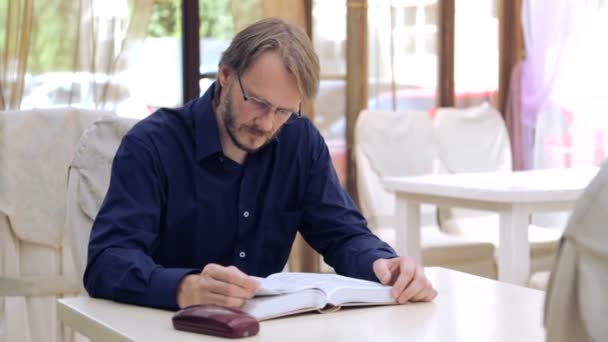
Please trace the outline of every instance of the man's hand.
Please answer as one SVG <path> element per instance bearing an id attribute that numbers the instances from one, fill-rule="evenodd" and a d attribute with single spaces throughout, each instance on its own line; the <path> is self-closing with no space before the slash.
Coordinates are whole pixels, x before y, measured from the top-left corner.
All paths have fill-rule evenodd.
<path id="1" fill-rule="evenodd" d="M 234 266 L 225 267 L 215 264 L 207 264 L 200 274 L 194 274 L 185 276 L 178 287 L 177 296 L 177 303 L 180 308 L 197 304 L 213 304 L 226 307 L 240 307 L 244 304 L 246 300 L 252 298 L 260 285 L 258 281 L 242 272 Z"/>
<path id="2" fill-rule="evenodd" d="M 403 304 L 407 302 L 422 302 L 431 301 L 437 296 L 437 292 L 432 286 L 430 282 L 424 274 L 424 269 L 411 257 L 404 256 L 391 259 L 378 259 L 373 264 L 373 269 L 375 274 L 382 284 L 387 285 L 392 285 L 392 295 L 399 303 Z"/>

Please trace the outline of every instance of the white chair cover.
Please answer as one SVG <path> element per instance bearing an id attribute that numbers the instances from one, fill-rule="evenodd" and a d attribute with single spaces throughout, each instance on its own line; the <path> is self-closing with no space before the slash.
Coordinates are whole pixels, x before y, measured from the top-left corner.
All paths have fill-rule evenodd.
<path id="1" fill-rule="evenodd" d="M 370 226 L 377 235 L 390 244 L 395 245 L 395 205 L 396 197 L 394 193 L 385 189 L 380 178 L 387 176 L 409 176 L 433 173 L 436 156 L 436 142 L 432 121 L 426 112 L 407 111 L 403 112 L 379 111 L 363 111 L 359 115 L 355 128 L 355 148 L 359 202 L 363 215 L 368 219 Z M 435 212 L 433 207 L 428 212 L 424 206 L 421 220 L 424 225 L 431 224 L 422 228 L 421 236 L 423 264 L 428 265 L 439 265 L 490 277 L 495 277 L 495 269 L 493 257 L 494 247 L 489 243 L 478 242 L 447 235 L 440 232 L 435 225 Z"/>
<path id="2" fill-rule="evenodd" d="M 99 120 L 82 135 L 75 155 L 69 167 L 67 200 L 66 205 L 67 211 L 65 225 L 66 233 L 70 238 L 70 243 L 77 275 L 82 279 L 86 265 L 88 245 L 92 225 L 109 186 L 112 161 L 123 137 L 131 127 L 135 124 L 138 120 L 116 117 Z"/>
<path id="3" fill-rule="evenodd" d="M 465 172 L 511 172 L 512 166 L 512 157 L 509 136 L 503 119 L 499 112 L 486 102 L 476 106 L 467 108 L 438 108 L 434 122 L 438 145 L 440 163 L 439 168 L 440 172 L 460 173 Z M 438 214 L 439 224 L 442 230 L 449 233 L 478 240 L 491 242 L 497 246 L 499 241 L 498 220 L 498 215 L 474 210 L 443 208 L 438 208 Z M 562 230 L 531 225 L 529 229 L 529 238 L 531 250 L 531 272 L 550 269 Z"/>
<path id="4" fill-rule="evenodd" d="M 608 341 L 608 230 L 606 224 L 608 220 L 608 163 L 605 163 L 577 202 L 563 235 L 557 259 L 553 267 L 546 296 L 545 309 L 545 325 L 547 333 L 547 341 Z"/>
<path id="5" fill-rule="evenodd" d="M 439 156 L 442 162 L 442 166 L 452 173 L 469 172 L 498 171 L 510 172 L 512 168 L 512 160 L 510 143 L 508 133 L 504 121 L 499 112 L 486 102 L 477 106 L 466 108 L 438 108 L 434 122 L 438 145 Z"/>
<path id="6" fill-rule="evenodd" d="M 83 110 L 72 108 L 47 110 L 7 111 L 0 113 L 0 340 L 15 341 L 71 341 L 71 332 L 59 324 L 56 315 L 56 299 L 65 295 L 78 293 L 80 280 L 74 274 L 72 258 L 67 248 L 62 230 L 65 218 L 65 194 L 68 165 L 76 149 L 76 145 L 82 132 L 96 120 L 105 115 L 113 115 L 109 112 Z"/>
<path id="7" fill-rule="evenodd" d="M 426 112 L 410 111 L 406 112 L 376 111 L 362 111 L 359 115 L 355 128 L 355 152 L 357 176 L 357 187 L 359 195 L 359 204 L 364 215 L 374 229 L 386 225 L 393 226 L 391 221 L 395 214 L 395 194 L 385 189 L 381 182 L 381 177 L 392 176 L 418 175 L 432 172 L 436 153 L 436 143 L 431 119 Z"/>

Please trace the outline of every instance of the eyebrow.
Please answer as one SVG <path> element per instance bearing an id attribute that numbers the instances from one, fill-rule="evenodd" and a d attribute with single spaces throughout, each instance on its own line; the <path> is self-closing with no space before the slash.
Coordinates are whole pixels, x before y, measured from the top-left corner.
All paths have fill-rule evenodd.
<path id="1" fill-rule="evenodd" d="M 252 97 L 259 101 L 263 102 L 267 105 L 272 106 L 270 107 L 274 106 L 271 102 L 267 100 L 262 97 L 258 96 L 254 91 L 253 93 L 250 89 L 246 89 L 248 94 L 248 96 Z M 294 109 L 277 106 L 277 110 L 284 110 L 293 113 L 297 113 L 299 109 Z"/>

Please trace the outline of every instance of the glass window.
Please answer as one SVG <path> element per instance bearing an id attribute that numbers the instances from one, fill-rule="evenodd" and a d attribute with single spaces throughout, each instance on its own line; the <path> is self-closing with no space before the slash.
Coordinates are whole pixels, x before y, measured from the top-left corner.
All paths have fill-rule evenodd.
<path id="1" fill-rule="evenodd" d="M 200 43 L 200 66 L 199 71 L 202 76 L 199 85 L 200 83 L 201 96 L 216 78 L 218 70 L 218 64 L 222 53 L 229 45 L 235 33 L 234 23 L 229 0 L 199 0 L 199 9 L 200 27 L 199 31 Z"/>
<path id="2" fill-rule="evenodd" d="M 368 109 L 400 110 L 409 109 L 430 111 L 434 107 L 435 99 L 437 72 L 437 25 L 436 21 L 437 1 L 423 0 L 406 0 L 396 1 L 370 0 L 368 8 L 369 28 L 368 34 L 369 42 L 368 60 L 369 62 Z"/>
<path id="3" fill-rule="evenodd" d="M 181 27 L 182 23 L 181 0 L 156 0 L 148 28 L 148 35 L 139 50 L 136 61 L 132 67 L 134 79 L 136 85 L 134 95 L 141 99 L 151 110 L 161 107 L 173 107 L 181 105 L 183 96 L 182 83 L 182 36 Z M 152 79 L 149 75 L 154 75 Z"/>
<path id="4" fill-rule="evenodd" d="M 498 88 L 498 19 L 496 9 L 496 0 L 456 0 L 455 5 L 455 41 L 454 45 L 455 51 L 454 61 L 455 93 L 455 107 L 469 107 L 486 101 L 491 102 Z"/>
<path id="5" fill-rule="evenodd" d="M 321 69 L 321 79 L 319 92 L 314 105 L 314 122 L 321 132 L 329 148 L 333 163 L 341 183 L 345 184 L 347 171 L 346 167 L 347 161 L 345 136 L 346 132 L 345 92 L 346 62 L 345 52 L 346 48 L 346 0 L 314 0 L 313 4 L 312 27 L 314 47 L 320 59 Z"/>
<path id="6" fill-rule="evenodd" d="M 21 109 L 73 106 L 111 110 L 120 115 L 139 118 L 147 115 L 157 106 L 175 106 L 181 102 L 180 6 L 177 0 L 158 0 L 146 11 L 134 8 L 135 2 L 130 0 L 95 0 L 90 2 L 58 1 L 35 1 L 32 41 Z M 149 22 L 147 27 L 135 27 L 139 22 Z"/>

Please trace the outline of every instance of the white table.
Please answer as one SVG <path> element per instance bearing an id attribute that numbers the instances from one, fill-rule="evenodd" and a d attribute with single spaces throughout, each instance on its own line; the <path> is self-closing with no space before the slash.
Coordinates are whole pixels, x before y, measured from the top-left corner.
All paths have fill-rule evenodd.
<path id="1" fill-rule="evenodd" d="M 441 268 L 427 268 L 426 273 L 440 294 L 434 302 L 389 306 L 350 308 L 327 314 L 311 313 L 262 322 L 259 334 L 243 341 L 389 341 L 540 341 L 544 341 L 544 330 L 542 324 L 542 315 L 544 300 L 543 292 Z M 58 316 L 62 322 L 95 341 L 227 341 L 223 339 L 173 330 L 171 321 L 172 312 L 121 304 L 87 297 L 59 299 Z"/>
<path id="2" fill-rule="evenodd" d="M 539 212 L 571 210 L 579 196 L 599 169 L 594 167 L 582 169 L 550 169 L 518 172 L 498 173 L 437 174 L 412 177 L 389 177 L 384 179 L 384 184 L 388 190 L 395 191 L 397 198 L 396 204 L 397 228 L 397 248 L 399 253 L 416 257 L 420 260 L 420 203 L 427 203 L 445 207 L 457 207 L 493 211 L 499 213 L 500 229 L 498 260 L 498 268 L 499 280 L 522 285 L 528 283 L 530 264 L 528 234 L 529 218 L 532 213 Z"/>

